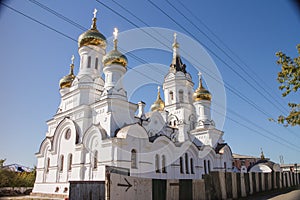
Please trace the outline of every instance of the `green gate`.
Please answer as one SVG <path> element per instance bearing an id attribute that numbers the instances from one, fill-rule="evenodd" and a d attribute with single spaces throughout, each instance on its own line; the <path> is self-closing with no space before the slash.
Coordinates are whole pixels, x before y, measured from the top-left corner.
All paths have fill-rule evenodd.
<path id="1" fill-rule="evenodd" d="M 193 187 L 192 180 L 190 179 L 180 179 L 179 182 L 179 199 L 190 200 L 188 199 L 193 199 L 193 195 L 192 191 Z"/>
<path id="2" fill-rule="evenodd" d="M 166 180 L 154 179 L 152 179 L 152 199 L 155 200 L 165 200 L 166 198 Z"/>

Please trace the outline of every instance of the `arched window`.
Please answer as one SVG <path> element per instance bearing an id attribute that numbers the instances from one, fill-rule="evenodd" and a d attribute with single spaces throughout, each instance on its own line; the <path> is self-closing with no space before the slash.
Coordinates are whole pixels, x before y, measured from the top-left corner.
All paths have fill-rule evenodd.
<path id="1" fill-rule="evenodd" d="M 179 93 L 179 102 L 182 103 L 183 101 L 183 90 L 179 90 L 178 95 Z"/>
<path id="2" fill-rule="evenodd" d="M 91 56 L 88 56 L 88 61 L 87 68 L 91 68 Z"/>
<path id="3" fill-rule="evenodd" d="M 211 170 L 210 161 L 211 160 L 208 160 L 208 172 L 209 174 Z"/>
<path id="4" fill-rule="evenodd" d="M 189 174 L 189 169 L 188 162 L 189 164 L 188 155 L 186 152 L 185 154 L 185 165 L 186 173 Z"/>
<path id="5" fill-rule="evenodd" d="M 170 100 L 173 101 L 174 100 L 174 96 L 173 91 L 170 91 L 169 94 Z"/>
<path id="6" fill-rule="evenodd" d="M 83 62 L 84 64 L 83 60 L 84 62 L 84 56 L 81 56 L 80 60 L 81 60 L 80 66 L 81 70 L 83 67 Z"/>
<path id="7" fill-rule="evenodd" d="M 166 160 L 165 155 L 162 155 L 162 173 L 166 173 Z"/>
<path id="8" fill-rule="evenodd" d="M 184 173 L 183 166 L 183 159 L 184 158 L 180 157 L 180 173 L 183 174 Z"/>
<path id="9" fill-rule="evenodd" d="M 96 58 L 95 61 L 95 69 L 98 69 L 98 58 Z"/>
<path id="10" fill-rule="evenodd" d="M 60 156 L 60 160 L 59 171 L 62 172 L 63 171 L 64 163 L 64 156 L 62 155 Z"/>
<path id="11" fill-rule="evenodd" d="M 72 154 L 69 154 L 68 159 L 68 171 L 71 171 L 72 169 Z"/>
<path id="12" fill-rule="evenodd" d="M 194 167 L 193 158 L 190 158 L 190 162 L 191 174 L 194 174 Z"/>
<path id="13" fill-rule="evenodd" d="M 131 168 L 137 168 L 137 154 L 136 156 L 137 153 L 135 149 L 132 149 L 131 154 Z"/>
<path id="14" fill-rule="evenodd" d="M 155 160 L 155 169 L 156 173 L 160 173 L 159 159 L 159 155 L 157 154 L 156 153 Z"/>
<path id="15" fill-rule="evenodd" d="M 94 153 L 93 162 L 93 169 L 97 169 L 98 163 L 98 152 L 97 149 Z"/>
<path id="16" fill-rule="evenodd" d="M 48 173 L 49 172 L 50 162 L 50 158 L 47 158 L 46 167 L 46 172 Z"/>
<path id="17" fill-rule="evenodd" d="M 204 173 L 207 174 L 207 169 L 206 160 L 204 160 Z"/>

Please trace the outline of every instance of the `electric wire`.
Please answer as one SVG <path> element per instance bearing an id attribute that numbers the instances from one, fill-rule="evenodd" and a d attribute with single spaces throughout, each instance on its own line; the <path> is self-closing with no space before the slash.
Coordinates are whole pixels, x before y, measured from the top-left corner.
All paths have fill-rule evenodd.
<path id="1" fill-rule="evenodd" d="M 172 4 L 169 0 L 165 0 L 176 12 L 180 13 L 181 16 L 183 16 L 183 18 L 191 24 L 201 33 L 211 42 L 237 66 L 240 69 L 256 84 L 256 87 L 260 87 L 264 92 L 264 93 L 269 95 L 272 99 L 272 104 L 273 102 L 274 100 L 284 111 L 277 107 L 281 112 L 288 112 L 287 108 L 285 107 L 280 103 L 278 101 L 271 93 L 262 86 L 264 84 L 259 83 L 256 78 L 254 78 L 246 71 L 250 69 L 252 68 L 245 64 L 247 63 L 240 60 L 242 63 L 248 67 L 247 70 L 246 70 L 234 59 L 222 48 L 212 39 L 203 31 L 182 12 Z M 220 42 L 234 55 L 237 57 L 237 55 L 225 44 L 214 34 L 213 34 L 218 40 Z M 255 87 L 251 82 L 247 81 L 247 82 L 250 86 Z M 263 93 L 259 92 L 264 98 L 268 99 Z M 236 74 L 241 77 L 242 75 L 237 72 Z M 207 29 L 210 30 L 209 27 L 206 26 Z M 257 78 L 259 76 L 255 74 Z M 278 106 L 274 104 L 273 104 L 274 106 Z M 210 31 L 211 33 L 213 32 L 211 31 Z M 270 98 L 269 101 L 270 103 Z"/>
<path id="2" fill-rule="evenodd" d="M 223 59 L 216 53 L 210 48 L 207 45 L 203 44 L 202 44 L 207 50 L 217 58 L 226 66 L 233 72 L 249 85 L 257 92 L 265 98 L 266 100 L 280 111 L 283 112 L 280 108 L 276 105 L 260 91 L 256 88 L 256 86 L 251 83 L 245 78 L 242 76 L 232 67 Z M 166 16 L 178 26 L 187 33 L 188 33 L 190 37 L 191 37 L 200 43 L 200 41 L 188 30 L 183 26 L 176 21 L 176 20 L 163 10 L 151 0 L 148 0 L 148 2 L 161 12 Z M 216 46 L 216 43 L 210 39 L 212 43 L 213 42 Z M 234 62 L 238 65 L 235 61 Z"/>
<path id="3" fill-rule="evenodd" d="M 61 19 L 65 20 L 66 18 L 62 15 L 52 10 L 51 14 L 52 13 L 56 15 L 58 14 L 59 15 Z M 114 1 L 116 4 L 120 6 L 132 15 L 134 16 L 133 13 L 132 13 L 127 9 L 124 7 L 123 7 L 119 4 Z M 146 77 L 149 78 L 151 80 L 155 81 L 159 84 L 161 84 L 157 82 L 157 81 L 152 78 L 148 76 Z M 145 21 L 139 20 L 140 21 L 148 26 L 150 26 L 144 22 Z M 142 75 L 146 75 L 138 71 L 135 71 Z M 72 20 L 68 19 L 67 22 L 72 22 Z M 35 1 L 33 0 L 28 0 L 31 1 Z M 74 23 L 70 23 L 73 24 L 74 26 Z M 132 69 L 131 67 L 128 68 Z M 271 135 L 272 133 L 269 132 Z M 265 130 L 267 132 L 269 131 Z M 50 9 L 49 7 L 48 9 Z M 281 139 L 283 139 L 282 137 Z M 79 26 L 80 28 L 80 25 Z"/>
<path id="4" fill-rule="evenodd" d="M 13 8 L 2 2 L 0 2 L 1 4 L 15 12 L 22 15 L 23 16 L 45 27 L 61 35 L 62 35 L 67 38 L 72 40 L 73 41 L 78 42 L 75 39 L 47 25 L 46 24 L 39 21 Z M 227 116 L 224 116 L 229 119 L 235 122 L 248 129 L 249 130 L 253 131 L 259 134 L 272 140 L 273 141 L 281 144 L 281 142 L 279 142 L 272 138 L 269 138 L 269 136 L 267 136 L 261 133 L 256 130 L 245 125 L 237 121 L 232 119 Z M 281 139 L 283 138 L 276 136 L 278 135 L 272 135 L 275 137 Z M 144 76 L 146 75 L 140 72 L 136 71 L 137 72 Z M 247 122 L 251 122 L 253 126 L 254 124 L 249 120 L 247 120 Z M 295 145 L 290 143 L 292 147 L 295 147 Z M 290 148 L 292 148 L 291 147 L 284 144 L 282 145 L 284 145 Z M 217 111 L 215 109 L 214 111 L 219 113 L 221 113 Z M 152 80 L 157 82 L 156 80 L 152 79 Z M 262 128 L 260 127 L 256 125 L 258 128 Z M 148 77 L 146 78 L 150 78 L 152 77 Z M 134 71 L 134 68 L 130 68 L 133 69 Z M 262 130 L 264 130 L 263 128 Z"/>
<path id="5" fill-rule="evenodd" d="M 220 43 L 233 55 L 246 67 L 247 67 L 247 70 L 251 71 L 252 74 L 262 83 L 269 90 L 266 90 L 267 93 L 274 98 L 275 101 L 280 105 L 282 104 L 277 100 L 279 99 L 284 103 L 285 103 L 279 94 L 275 97 L 276 96 L 271 95 L 275 93 L 273 93 L 268 92 L 274 90 L 274 89 L 269 86 L 268 83 L 263 80 L 248 64 L 236 53 L 216 34 L 196 15 L 183 3 L 179 0 L 176 1 L 180 4 L 181 8 L 182 7 L 189 13 L 201 24 L 207 29 L 209 33 L 213 35 L 217 40 Z M 191 21 L 189 18 L 188 19 Z"/>
<path id="6" fill-rule="evenodd" d="M 265 111 L 259 106 L 254 102 L 237 90 L 231 89 L 235 87 L 232 86 L 228 83 L 224 81 L 224 87 L 237 96 L 249 104 L 253 107 L 258 111 L 263 114 L 268 118 L 272 117 L 271 116 L 271 114 Z M 131 24 L 138 28 L 140 27 L 128 19 L 124 16 L 112 9 L 108 6 L 102 2 L 99 1 L 99 0 L 95 0 L 99 3 L 117 15 Z M 209 74 L 208 72 L 203 70 L 203 71 L 207 73 L 208 76 L 215 80 L 216 81 L 221 84 L 223 84 L 223 82 L 219 80 L 210 74 L 212 74 L 216 75 L 208 69 L 205 65 L 201 65 L 201 62 L 200 64 L 201 66 L 210 72 Z M 149 35 L 153 38 L 159 42 L 160 42 L 160 40 L 151 35 Z M 192 58 L 195 61 L 199 63 L 199 60 Z M 184 51 L 183 48 L 182 51 Z M 143 23 L 146 25 L 144 22 Z M 197 41 L 200 43 L 198 40 Z M 141 19 L 140 21 L 142 21 Z M 147 32 L 146 34 L 148 34 Z"/>

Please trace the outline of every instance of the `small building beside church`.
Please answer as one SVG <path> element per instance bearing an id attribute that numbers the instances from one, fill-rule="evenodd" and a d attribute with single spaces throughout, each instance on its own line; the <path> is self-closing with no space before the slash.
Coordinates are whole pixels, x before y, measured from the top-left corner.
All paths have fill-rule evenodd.
<path id="1" fill-rule="evenodd" d="M 126 90 L 122 83 L 122 79 L 127 70 L 128 58 L 118 50 L 118 43 L 117 32 L 115 32 L 114 47 L 110 52 L 106 52 L 107 41 L 105 36 L 98 31 L 96 24 L 97 19 L 95 13 L 91 28 L 78 37 L 78 51 L 80 59 L 78 74 L 74 75 L 74 58 L 71 62 L 69 74 L 63 77 L 59 82 L 61 102 L 53 118 L 47 121 L 48 129 L 37 153 L 37 175 L 32 194 L 53 195 L 68 195 L 69 187 L 69 181 L 104 181 L 107 167 L 112 167 L 126 171 L 130 176 L 160 179 L 201 179 L 203 174 L 207 174 L 211 171 L 231 171 L 233 161 L 231 149 L 223 140 L 224 131 L 216 129 L 214 121 L 211 117 L 211 102 L 213 98 L 210 92 L 203 86 L 201 74 L 199 74 L 198 88 L 194 90 L 194 83 L 186 65 L 182 62 L 179 51 L 179 44 L 174 34 L 173 55 L 166 59 L 171 61 L 169 71 L 165 76 L 162 88 L 158 87 L 156 102 L 152 104 L 150 112 L 144 112 L 145 102 L 139 102 L 134 103 L 128 101 Z"/>

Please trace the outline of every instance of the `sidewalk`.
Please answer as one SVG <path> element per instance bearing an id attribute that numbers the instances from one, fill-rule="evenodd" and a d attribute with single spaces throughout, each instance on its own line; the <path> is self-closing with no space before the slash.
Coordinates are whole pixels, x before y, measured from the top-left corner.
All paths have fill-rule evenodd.
<path id="1" fill-rule="evenodd" d="M 262 192 L 248 197 L 242 198 L 240 199 L 243 200 L 283 200 L 281 199 L 288 200 L 299 200 L 300 198 L 300 186 L 295 187 L 278 190 L 275 190 L 266 192 Z"/>

